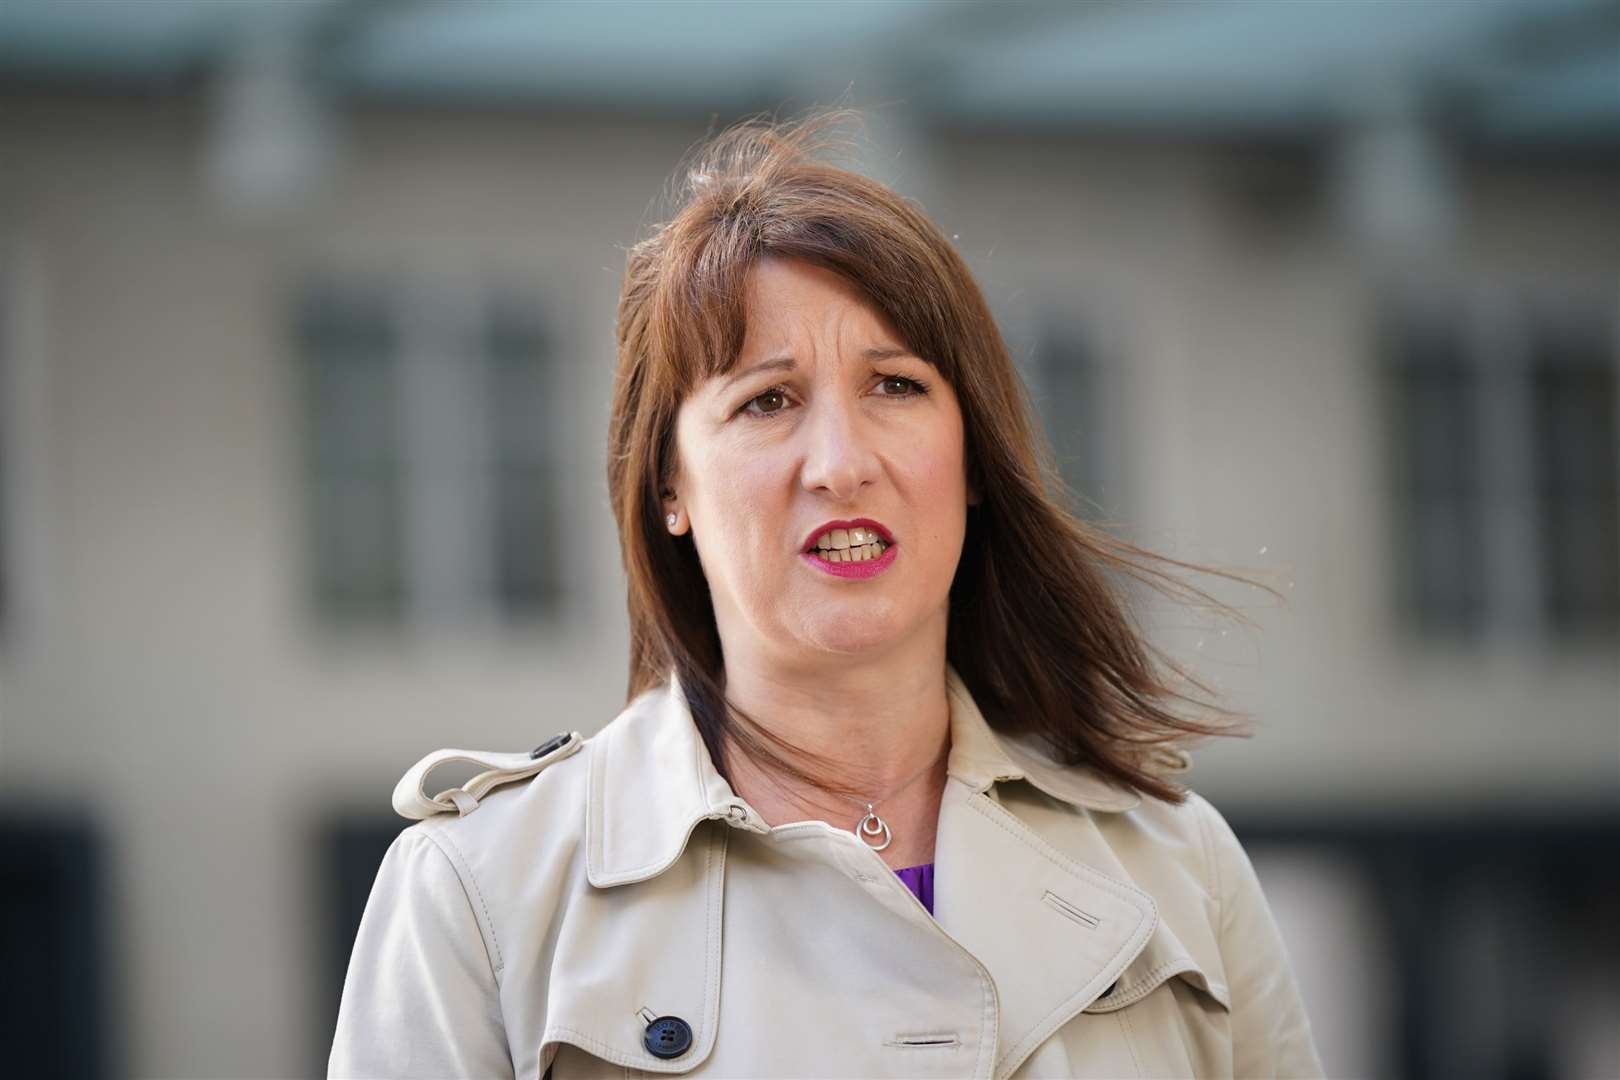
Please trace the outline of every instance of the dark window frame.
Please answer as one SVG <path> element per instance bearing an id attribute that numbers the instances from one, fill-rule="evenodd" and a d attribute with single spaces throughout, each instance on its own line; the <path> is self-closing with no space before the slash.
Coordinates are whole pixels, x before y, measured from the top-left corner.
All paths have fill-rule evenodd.
<path id="1" fill-rule="evenodd" d="M 292 348 L 297 374 L 305 521 L 305 587 L 311 614 L 321 625 L 350 630 L 557 626 L 569 601 L 563 557 L 567 440 L 560 349 L 544 291 L 522 275 L 476 277 L 351 271 L 307 273 L 294 291 Z M 529 431 L 514 431 L 513 399 L 534 413 Z M 354 510 L 357 520 L 345 532 L 339 510 Z M 355 510 L 354 499 L 373 502 L 369 510 Z M 348 549 L 372 547 L 370 559 Z M 376 401 L 377 414 L 365 413 L 368 399 Z"/>
<path id="2" fill-rule="evenodd" d="M 1605 289 L 1573 283 L 1483 281 L 1381 298 L 1376 349 L 1385 423 L 1394 609 L 1400 630 L 1420 640 L 1478 646 L 1497 640 L 1561 647 L 1591 642 L 1606 648 L 1620 633 L 1620 547 L 1603 544 L 1603 535 L 1613 538 L 1620 499 L 1620 419 L 1614 407 L 1620 372 L 1620 314 Z M 1596 567 L 1594 601 L 1578 620 L 1563 614 L 1556 543 L 1572 544 L 1559 502 L 1567 485 L 1548 482 L 1549 407 L 1537 405 L 1550 378 L 1573 373 L 1597 386 L 1590 440 L 1600 444 L 1590 455 L 1592 477 L 1572 485 L 1593 503 L 1594 535 L 1571 546 L 1589 556 Z M 1583 355 L 1548 357 L 1548 341 L 1571 335 L 1585 343 Z"/>

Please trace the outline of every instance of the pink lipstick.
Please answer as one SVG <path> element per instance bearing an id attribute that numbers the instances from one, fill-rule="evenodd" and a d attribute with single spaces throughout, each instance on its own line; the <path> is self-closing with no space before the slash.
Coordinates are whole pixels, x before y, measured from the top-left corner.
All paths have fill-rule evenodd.
<path id="1" fill-rule="evenodd" d="M 878 557 L 864 561 L 850 562 L 832 562 L 812 552 L 801 553 L 800 558 L 817 569 L 838 577 L 861 579 L 873 577 L 887 570 L 898 556 L 898 546 L 890 546 Z"/>
<path id="2" fill-rule="evenodd" d="M 859 579 L 870 578 L 885 571 L 897 557 L 897 549 L 891 532 L 879 522 L 865 518 L 849 520 L 840 519 L 824 522 L 808 535 L 802 545 L 801 557 L 817 569 L 838 577 Z"/>

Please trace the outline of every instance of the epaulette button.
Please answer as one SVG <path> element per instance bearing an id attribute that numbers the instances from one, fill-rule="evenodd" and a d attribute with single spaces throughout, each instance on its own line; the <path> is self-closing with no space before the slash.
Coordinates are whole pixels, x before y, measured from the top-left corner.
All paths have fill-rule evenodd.
<path id="1" fill-rule="evenodd" d="M 540 758 L 560 748 L 568 743 L 572 737 L 571 733 L 563 733 L 550 738 L 532 750 L 529 756 L 531 760 Z"/>

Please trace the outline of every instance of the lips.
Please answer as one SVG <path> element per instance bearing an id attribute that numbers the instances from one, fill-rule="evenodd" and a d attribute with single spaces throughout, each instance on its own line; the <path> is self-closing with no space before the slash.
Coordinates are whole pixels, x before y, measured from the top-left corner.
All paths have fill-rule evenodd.
<path id="1" fill-rule="evenodd" d="M 873 531 L 888 545 L 894 545 L 895 541 L 889 529 L 881 523 L 869 518 L 838 519 L 825 522 L 815 528 L 801 543 L 801 552 L 809 552 L 816 548 L 818 538 L 827 533 L 837 530 L 847 531 L 856 528 L 863 528 Z"/>

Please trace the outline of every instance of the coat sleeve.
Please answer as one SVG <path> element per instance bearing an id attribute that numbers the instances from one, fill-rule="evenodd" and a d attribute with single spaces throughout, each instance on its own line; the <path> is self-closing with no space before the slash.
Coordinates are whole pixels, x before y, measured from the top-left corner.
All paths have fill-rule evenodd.
<path id="1" fill-rule="evenodd" d="M 1324 1076 L 1305 1009 L 1280 935 L 1250 860 L 1225 819 L 1207 801 L 1201 800 L 1214 889 L 1220 901 L 1218 930 L 1222 960 L 1229 984 L 1233 1046 L 1233 1075 L 1237 1077 L 1299 1078 Z"/>
<path id="2" fill-rule="evenodd" d="M 422 826 L 404 830 L 391 845 L 378 871 L 351 955 L 327 1073 L 331 1078 L 510 1078 L 514 1071 L 504 1030 L 496 978 L 477 918 L 460 876 L 440 842 Z"/>

